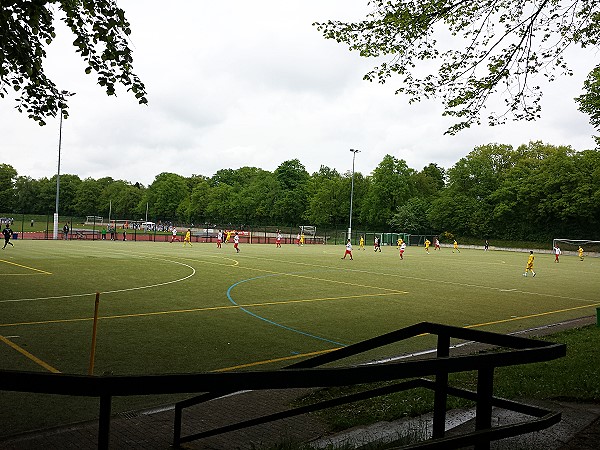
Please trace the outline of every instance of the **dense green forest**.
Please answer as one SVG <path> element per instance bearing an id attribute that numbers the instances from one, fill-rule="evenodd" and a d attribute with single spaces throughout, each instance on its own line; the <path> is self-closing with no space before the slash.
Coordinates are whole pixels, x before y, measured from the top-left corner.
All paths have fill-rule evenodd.
<path id="1" fill-rule="evenodd" d="M 409 168 L 404 160 L 387 155 L 370 175 L 354 173 L 353 224 L 355 228 L 399 231 L 417 234 L 449 232 L 456 236 L 541 241 L 555 237 L 600 239 L 600 152 L 593 150 L 577 152 L 569 147 L 532 142 L 515 149 L 510 145 L 492 144 L 479 146 L 446 171 L 433 162 L 419 171 Z M 148 218 L 153 221 L 171 221 L 183 224 L 232 224 L 237 227 L 266 225 L 285 226 L 311 225 L 343 228 L 348 225 L 351 175 L 323 166 L 311 176 L 297 158 L 283 162 L 272 172 L 252 167 L 219 170 L 212 177 L 200 176 L 185 177 L 172 173 L 160 173 L 149 186 L 111 178 L 81 179 L 76 175 L 60 175 L 60 215 L 65 216 L 108 215 L 110 206 L 113 218 L 132 219 Z M 55 208 L 56 178 L 33 179 L 19 174 L 9 164 L 0 164 L 0 211 L 18 214 L 52 214 Z"/>

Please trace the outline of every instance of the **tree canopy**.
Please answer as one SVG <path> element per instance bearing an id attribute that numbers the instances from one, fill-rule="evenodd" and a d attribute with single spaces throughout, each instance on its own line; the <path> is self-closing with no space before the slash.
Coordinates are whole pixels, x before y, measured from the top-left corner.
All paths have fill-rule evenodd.
<path id="1" fill-rule="evenodd" d="M 117 84 L 121 84 L 134 94 L 140 104 L 147 103 L 145 86 L 132 70 L 133 56 L 128 40 L 131 30 L 123 10 L 118 8 L 115 0 L 96 1 L 92 0 L 69 1 L 65 0 L 27 1 L 23 0 L 5 0 L 0 9 L 0 97 L 4 98 L 11 89 L 20 94 L 17 100 L 18 112 L 26 112 L 30 118 L 44 126 L 46 117 L 55 117 L 60 110 L 64 117 L 68 117 L 68 97 L 72 94 L 60 88 L 45 74 L 43 64 L 47 48 L 57 35 L 54 25 L 55 7 L 64 15 L 62 19 L 75 36 L 73 44 L 87 65 L 85 73 L 96 72 L 98 84 L 103 87 L 108 95 L 116 95 Z"/>
<path id="2" fill-rule="evenodd" d="M 579 104 L 579 110 L 589 115 L 590 117 L 590 123 L 598 130 L 600 130 L 600 66 L 598 66 L 592 70 L 584 83 L 584 87 L 585 93 L 575 99 Z M 596 141 L 600 146 L 600 137 L 596 137 Z"/>
<path id="3" fill-rule="evenodd" d="M 400 86 L 396 92 L 407 94 L 411 103 L 432 97 L 440 97 L 444 106 L 444 115 L 455 117 L 457 122 L 447 131 L 452 134 L 485 120 L 491 125 L 504 123 L 510 116 L 515 120 L 534 120 L 540 116 L 541 88 L 531 83 L 535 75 L 542 74 L 551 81 L 558 75 L 572 74 L 565 59 L 565 49 L 574 43 L 582 47 L 597 46 L 600 38 L 600 3 L 596 0 L 487 0 L 477 1 L 455 0 L 370 0 L 373 10 L 363 21 L 353 23 L 334 21 L 315 24 L 325 37 L 345 44 L 365 57 L 378 57 L 386 60 L 365 75 L 365 79 L 384 83 L 395 74 L 400 78 Z M 492 96 L 501 98 L 503 102 L 499 110 L 493 110 L 484 118 L 484 111 Z"/>
<path id="4" fill-rule="evenodd" d="M 576 239 L 600 239 L 600 151 L 592 150 L 577 152 L 567 146 L 555 146 L 537 141 L 517 147 L 496 143 L 478 146 L 445 171 L 433 162 L 418 171 L 408 167 L 405 161 L 387 154 L 370 174 L 354 173 L 353 230 L 392 231 L 429 235 L 547 241 L 558 236 Z M 185 224 L 208 224 L 239 228 L 251 226 L 296 227 L 303 225 L 341 229 L 348 226 L 352 174 L 349 170 L 343 175 L 325 165 L 311 175 L 297 158 L 282 162 L 273 172 L 253 167 L 219 170 L 211 177 L 193 175 L 187 178 L 173 173 L 160 173 L 148 187 L 108 177 L 96 180 L 67 174 L 61 176 L 60 211 L 62 215 L 84 217 L 88 215 L 107 216 L 110 210 L 114 219 L 137 220 L 148 215 L 149 220 Z M 36 180 L 18 174 L 9 164 L 0 164 L 0 215 L 41 214 L 51 217 L 55 207 L 56 177 Z"/>

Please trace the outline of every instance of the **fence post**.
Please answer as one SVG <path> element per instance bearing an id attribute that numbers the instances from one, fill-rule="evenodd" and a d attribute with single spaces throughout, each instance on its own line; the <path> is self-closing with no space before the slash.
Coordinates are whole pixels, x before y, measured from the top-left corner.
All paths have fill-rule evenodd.
<path id="1" fill-rule="evenodd" d="M 174 430 L 173 447 L 178 449 L 180 446 L 181 436 L 182 414 L 182 408 L 179 404 L 175 404 Z"/>
<path id="2" fill-rule="evenodd" d="M 109 449 L 110 431 L 111 397 L 111 395 L 100 395 L 99 429 L 98 432 L 98 449 L 107 450 Z"/>
<path id="3" fill-rule="evenodd" d="M 433 427 L 432 431 L 434 439 L 444 437 L 445 431 L 446 412 L 448 379 L 448 372 L 446 371 L 436 373 L 435 378 L 434 408 L 433 423 Z M 449 333 L 438 334 L 437 353 L 437 358 L 448 357 L 449 355 L 450 339 Z"/>
<path id="4" fill-rule="evenodd" d="M 88 375 L 93 375 L 95 360 L 96 343 L 97 333 L 98 314 L 99 308 L 99 301 L 100 293 L 96 291 L 94 314 L 93 319 L 92 338 L 89 367 L 88 368 Z"/>
<path id="5" fill-rule="evenodd" d="M 476 416 L 475 431 L 484 430 L 491 428 L 492 416 L 493 379 L 494 369 L 493 367 L 486 367 L 478 370 L 477 391 Z M 479 443 L 474 446 L 476 450 L 490 450 L 490 443 L 488 440 L 487 442 Z"/>

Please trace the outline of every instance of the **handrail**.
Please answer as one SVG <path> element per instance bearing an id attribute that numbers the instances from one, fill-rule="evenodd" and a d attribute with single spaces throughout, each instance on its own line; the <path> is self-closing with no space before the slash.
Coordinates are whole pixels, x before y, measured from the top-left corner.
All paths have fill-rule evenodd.
<path id="1" fill-rule="evenodd" d="M 394 384 L 400 390 L 410 389 L 417 385 L 435 390 L 434 413 L 434 439 L 422 444 L 427 448 L 448 448 L 454 442 L 462 442 L 466 439 L 480 448 L 487 448 L 491 440 L 513 436 L 522 429 L 543 429 L 560 420 L 560 414 L 534 408 L 538 419 L 524 424 L 491 428 L 491 409 L 494 404 L 517 408 L 517 403 L 493 397 L 493 370 L 497 367 L 552 360 L 566 355 L 566 346 L 537 340 L 438 324 L 423 322 L 296 363 L 280 370 L 222 373 L 204 373 L 128 376 L 95 376 L 0 370 L 0 390 L 76 396 L 98 397 L 100 401 L 98 448 L 108 448 L 111 402 L 113 396 L 123 396 L 186 393 L 206 393 L 200 396 L 176 404 L 174 446 L 193 440 L 197 436 L 180 437 L 182 408 L 242 390 L 257 390 L 343 386 L 433 376 L 437 382 L 425 379 Z M 325 368 L 321 366 L 383 346 L 423 334 L 438 335 L 438 358 L 395 362 L 377 365 Z M 462 437 L 447 438 L 443 436 L 447 395 L 456 395 L 477 400 L 476 432 Z M 475 355 L 449 356 L 450 338 L 474 341 L 511 349 L 507 351 Z M 447 383 L 448 373 L 478 370 L 478 391 L 474 393 L 449 387 Z M 242 422 L 225 428 L 249 426 Z M 520 405 L 521 410 L 534 407 Z M 440 447 L 436 447 L 438 441 L 445 443 Z M 290 416 L 298 414 L 292 410 Z"/>

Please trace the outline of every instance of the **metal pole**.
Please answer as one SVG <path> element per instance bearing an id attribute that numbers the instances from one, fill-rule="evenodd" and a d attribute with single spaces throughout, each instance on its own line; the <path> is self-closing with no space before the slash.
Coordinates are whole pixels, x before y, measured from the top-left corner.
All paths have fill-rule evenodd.
<path id="1" fill-rule="evenodd" d="M 100 396 L 99 426 L 98 435 L 98 444 L 97 448 L 103 450 L 109 450 L 110 430 L 110 425 L 111 403 L 112 397 L 106 394 Z"/>
<path id="2" fill-rule="evenodd" d="M 96 345 L 97 329 L 98 316 L 99 306 L 99 301 L 100 293 L 96 292 L 94 313 L 92 335 L 92 339 L 90 355 L 90 360 L 88 370 L 88 375 L 93 375 L 94 370 L 95 358 Z"/>
<path id="3" fill-rule="evenodd" d="M 361 152 L 358 150 L 354 149 L 350 149 L 350 150 L 353 154 L 352 170 L 351 183 L 351 187 L 350 208 L 349 223 L 348 234 L 347 238 L 351 240 L 352 221 L 352 217 L 353 197 L 354 179 L 354 175 L 355 159 L 356 153 Z"/>
<path id="4" fill-rule="evenodd" d="M 57 175 L 56 190 L 55 209 L 53 225 L 53 239 L 56 240 L 58 239 L 58 229 L 59 207 L 59 201 L 60 179 L 60 172 L 61 152 L 62 130 L 63 115 L 63 111 L 61 107 L 60 114 L 59 136 L 58 153 L 58 160 Z"/>
<path id="5" fill-rule="evenodd" d="M 478 369 L 477 390 L 475 429 L 477 431 L 490 429 L 492 424 L 492 409 L 493 385 L 494 367 L 483 367 Z M 479 443 L 474 446 L 475 450 L 490 450 L 490 441 L 489 441 Z"/>
<path id="6" fill-rule="evenodd" d="M 443 438 L 445 434 L 446 411 L 448 392 L 448 371 L 438 371 L 435 376 L 434 406 L 432 432 L 433 438 Z M 450 341 L 450 335 L 446 333 L 438 333 L 437 354 L 437 358 L 445 358 L 449 357 Z"/>

